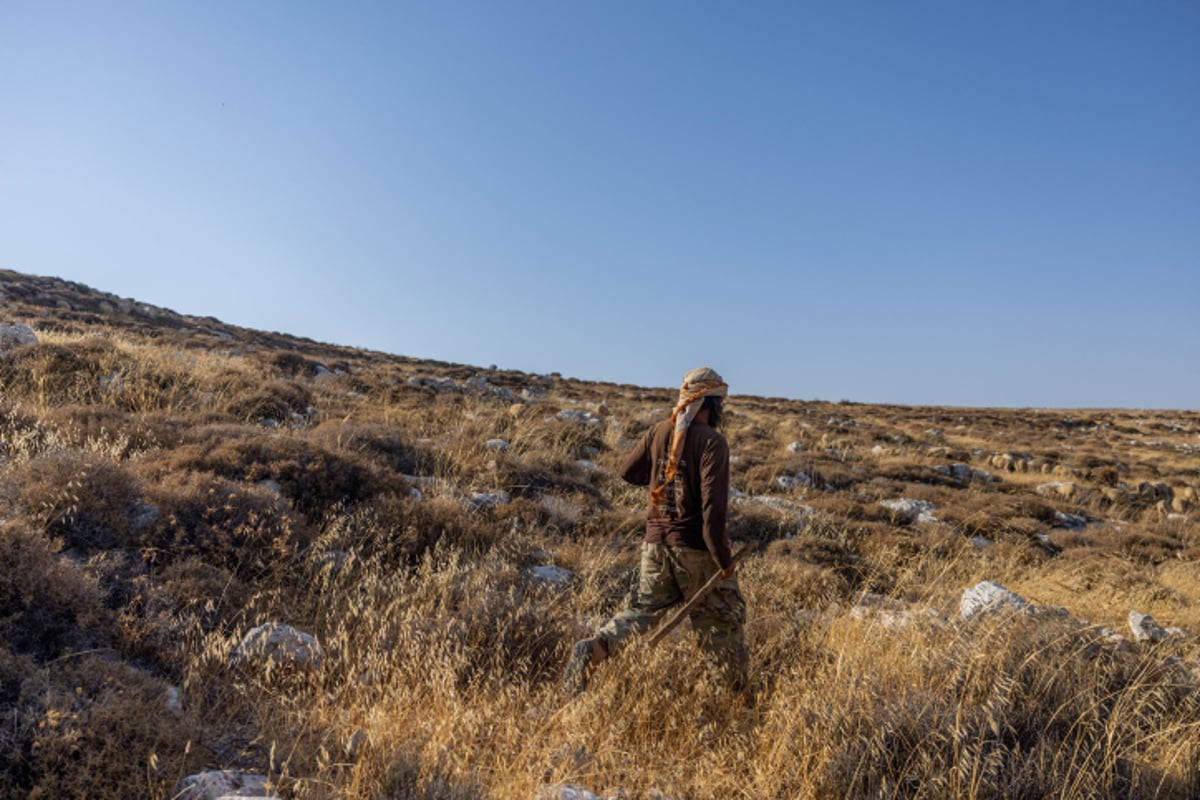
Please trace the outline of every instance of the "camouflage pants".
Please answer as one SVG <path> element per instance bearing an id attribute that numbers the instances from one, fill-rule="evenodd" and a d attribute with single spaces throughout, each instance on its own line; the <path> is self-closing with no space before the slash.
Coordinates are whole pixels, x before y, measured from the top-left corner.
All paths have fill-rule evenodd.
<path id="1" fill-rule="evenodd" d="M 613 653 L 626 638 L 654 627 L 678 606 L 688 601 L 719 570 L 707 551 L 643 543 L 641 554 L 639 588 L 625 599 L 624 609 L 599 628 L 598 635 Z M 745 689 L 748 677 L 748 654 L 744 639 L 745 605 L 735 576 L 717 584 L 690 614 L 689 618 L 711 671 L 720 683 L 736 691 Z"/>

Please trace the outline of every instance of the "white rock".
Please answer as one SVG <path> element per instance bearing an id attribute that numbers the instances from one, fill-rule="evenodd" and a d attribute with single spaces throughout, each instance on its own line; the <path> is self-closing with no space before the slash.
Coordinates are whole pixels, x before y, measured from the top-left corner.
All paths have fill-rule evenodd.
<path id="1" fill-rule="evenodd" d="M 889 451 L 883 445 L 877 444 L 871 449 L 871 453 L 877 456 L 881 456 L 887 453 Z"/>
<path id="2" fill-rule="evenodd" d="M 801 453 L 805 451 L 805 447 L 800 441 L 793 441 L 788 445 L 786 449 L 788 453 L 793 455 Z"/>
<path id="3" fill-rule="evenodd" d="M 1150 616 L 1136 611 L 1131 611 L 1128 618 L 1129 625 L 1136 641 L 1143 641 L 1158 642 L 1169 638 L 1170 634 Z"/>
<path id="4" fill-rule="evenodd" d="M 40 340 L 29 326 L 19 323 L 0 323 L 0 353 L 22 346 L 34 344 Z"/>
<path id="5" fill-rule="evenodd" d="M 507 451 L 509 447 L 509 442 L 501 438 L 493 438 L 485 441 L 485 447 L 490 450 L 501 452 Z"/>
<path id="6" fill-rule="evenodd" d="M 243 772 L 221 770 L 201 773 L 184 778 L 176 786 L 172 795 L 173 800 L 216 800 L 227 797 L 279 797 L 269 785 L 265 776 Z"/>
<path id="7" fill-rule="evenodd" d="M 560 784 L 556 785 L 545 785 L 539 788 L 536 800 L 602 800 L 599 796 L 580 786 L 568 784 Z"/>
<path id="8" fill-rule="evenodd" d="M 468 505 L 472 508 L 478 510 L 482 510 L 494 508 L 500 505 L 505 505 L 511 502 L 511 496 L 509 492 L 501 490 L 486 492 L 477 492 L 472 494 L 468 501 Z"/>
<path id="9" fill-rule="evenodd" d="M 960 603 L 960 618 L 965 620 L 984 612 L 990 612 L 1003 610 L 1016 611 L 1027 611 L 1032 609 L 1031 605 L 1022 598 L 999 584 L 989 581 L 984 581 L 964 591 Z"/>
<path id="10" fill-rule="evenodd" d="M 580 459 L 575 462 L 577 466 L 588 472 L 596 471 L 599 467 L 595 462 L 589 459 Z"/>
<path id="11" fill-rule="evenodd" d="M 973 548 L 981 550 L 992 545 L 994 541 L 982 536 L 975 536 L 970 539 Z"/>
<path id="12" fill-rule="evenodd" d="M 571 570 L 556 566 L 533 566 L 522 570 L 522 575 L 532 583 L 542 587 L 556 589 L 563 589 L 569 586 L 574 576 Z"/>
<path id="13" fill-rule="evenodd" d="M 599 416 L 590 411 L 578 409 L 562 409 L 554 417 L 560 421 L 591 426 L 599 426 L 602 422 Z"/>
<path id="14" fill-rule="evenodd" d="M 1076 530 L 1086 527 L 1089 521 L 1087 517 L 1081 515 L 1069 514 L 1056 511 L 1054 513 L 1056 522 L 1060 527 L 1069 529 Z"/>
<path id="15" fill-rule="evenodd" d="M 781 475 L 776 477 L 775 484 L 786 491 L 790 492 L 802 488 L 809 488 L 813 484 L 811 479 L 807 474 L 801 473 L 794 475 Z"/>
<path id="16" fill-rule="evenodd" d="M 901 499 L 880 501 L 880 505 L 894 512 L 898 517 L 907 522 L 935 522 L 936 518 L 931 513 L 938 508 L 935 504 L 929 501 L 924 501 L 906 498 Z"/>
<path id="17" fill-rule="evenodd" d="M 184 711 L 180 688 L 173 686 L 169 686 L 166 691 L 165 708 L 174 715 L 181 715 Z"/>
<path id="18" fill-rule="evenodd" d="M 317 639 L 310 634 L 302 632 L 286 624 L 267 623 L 250 630 L 231 654 L 231 664 L 238 665 L 246 663 L 267 661 L 278 666 L 294 666 L 316 669 L 323 665 L 324 653 Z"/>

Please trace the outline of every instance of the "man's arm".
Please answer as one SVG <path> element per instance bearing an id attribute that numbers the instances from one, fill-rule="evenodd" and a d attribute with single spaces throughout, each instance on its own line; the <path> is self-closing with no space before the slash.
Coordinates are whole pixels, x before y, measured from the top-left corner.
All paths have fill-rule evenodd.
<path id="1" fill-rule="evenodd" d="M 620 477 L 628 483 L 639 486 L 646 486 L 650 484 L 651 468 L 650 449 L 649 445 L 652 429 L 642 436 L 632 451 L 628 454 L 619 471 Z"/>
<path id="2" fill-rule="evenodd" d="M 701 462 L 701 503 L 703 518 L 703 536 L 708 550 L 727 577 L 733 575 L 733 562 L 726 530 L 726 522 L 729 491 L 729 453 L 728 446 L 723 437 L 715 437 L 705 446 Z"/>

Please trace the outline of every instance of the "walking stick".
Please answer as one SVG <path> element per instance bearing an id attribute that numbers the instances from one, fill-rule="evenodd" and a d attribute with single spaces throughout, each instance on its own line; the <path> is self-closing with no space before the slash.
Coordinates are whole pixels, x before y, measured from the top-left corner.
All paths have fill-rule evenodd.
<path id="1" fill-rule="evenodd" d="M 691 599 L 662 624 L 649 640 L 649 646 L 655 646 L 673 630 L 722 579 L 721 573 L 717 572 L 695 593 Z M 754 550 L 758 542 L 751 541 L 736 553 L 732 558 L 731 565 L 736 566 L 742 558 Z"/>

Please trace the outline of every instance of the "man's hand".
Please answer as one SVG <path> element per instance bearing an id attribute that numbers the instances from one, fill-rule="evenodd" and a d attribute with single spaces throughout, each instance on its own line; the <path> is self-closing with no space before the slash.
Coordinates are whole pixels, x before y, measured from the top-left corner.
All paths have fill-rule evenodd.
<path id="1" fill-rule="evenodd" d="M 736 571 L 736 564 L 732 564 L 728 567 L 720 570 L 721 580 L 727 580 L 733 577 Z"/>

